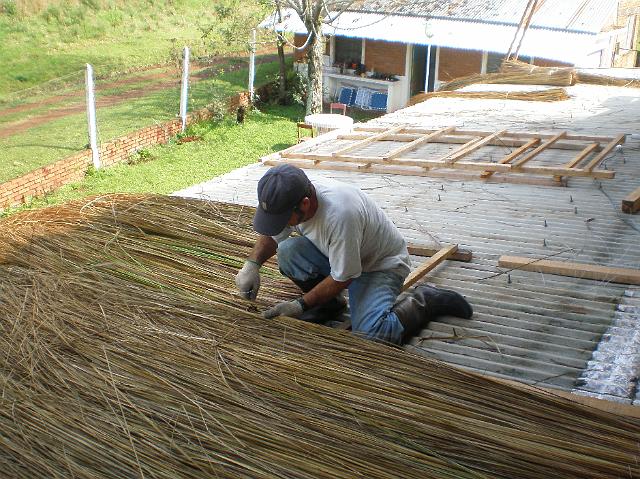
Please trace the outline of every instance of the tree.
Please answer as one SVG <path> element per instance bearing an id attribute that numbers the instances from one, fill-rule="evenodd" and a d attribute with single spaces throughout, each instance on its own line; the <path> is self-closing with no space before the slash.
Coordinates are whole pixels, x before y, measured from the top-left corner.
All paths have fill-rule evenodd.
<path id="1" fill-rule="evenodd" d="M 402 7 L 417 1 L 415 0 L 390 0 L 381 2 L 356 0 L 273 0 L 276 13 L 275 20 L 280 20 L 282 9 L 289 9 L 296 13 L 304 24 L 307 31 L 307 37 L 303 46 L 295 47 L 298 51 L 307 50 L 308 64 L 306 114 L 322 112 L 322 58 L 325 48 L 325 39 L 322 34 L 323 26 L 333 23 L 345 12 L 361 6 L 365 3 L 371 3 L 373 8 L 377 10 L 383 5 L 385 14 L 392 13 Z"/>

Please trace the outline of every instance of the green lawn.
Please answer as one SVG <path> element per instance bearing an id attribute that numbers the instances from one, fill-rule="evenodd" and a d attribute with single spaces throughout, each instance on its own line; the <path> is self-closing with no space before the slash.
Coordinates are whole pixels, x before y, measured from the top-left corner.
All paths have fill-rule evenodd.
<path id="1" fill-rule="evenodd" d="M 163 63 L 174 59 L 185 45 L 190 46 L 193 56 L 203 56 L 241 50 L 249 37 L 249 31 L 264 15 L 266 9 L 254 0 L 244 0 L 239 10 L 236 0 L 87 0 L 80 1 L 41 0 L 28 12 L 21 12 L 14 0 L 3 0 L 0 4 L 0 100 L 11 93 L 10 98 L 29 98 L 33 93 L 29 88 L 45 86 L 43 82 L 69 75 L 72 82 L 80 80 L 86 63 L 92 64 L 97 71 L 124 71 L 136 66 Z M 242 22 L 219 15 L 225 5 L 230 6 L 236 19 L 243 18 Z M 226 41 L 222 34 L 235 24 L 234 36 L 235 42 Z M 208 37 L 203 38 L 203 31 L 213 25 L 213 30 Z"/>
<path id="2" fill-rule="evenodd" d="M 167 194 L 200 183 L 238 168 L 259 161 L 260 157 L 293 145 L 296 140 L 296 123 L 304 117 L 304 109 L 301 105 L 289 106 L 266 106 L 260 111 L 252 111 L 247 117 L 243 125 L 236 125 L 234 118 L 227 118 L 220 122 L 203 122 L 189 128 L 185 135 L 201 136 L 202 140 L 180 144 L 174 139 L 168 144 L 142 151 L 130 164 L 122 164 L 90 173 L 83 181 L 65 186 L 55 192 L 33 200 L 28 204 L 16 209 L 5 211 L 4 216 L 23 209 L 38 208 L 98 194 L 115 193 L 150 193 Z M 352 112 L 356 121 L 365 121 L 380 114 L 369 112 Z"/>
<path id="3" fill-rule="evenodd" d="M 0 182 L 7 181 L 85 149 L 87 142 L 86 113 L 82 112 L 66 117 L 57 119 L 29 129 L 6 138 L 0 138 Z M 112 107 L 98 108 L 97 118 L 100 141 L 105 142 L 152 124 L 165 122 L 175 118 L 179 110 L 179 86 L 151 93 L 141 98 L 126 100 Z M 248 69 L 244 68 L 239 70 L 222 72 L 219 76 L 194 82 L 190 90 L 189 110 L 193 111 L 240 91 L 246 90 L 248 81 Z M 258 65 L 256 69 L 256 85 L 275 75 L 278 67 L 276 62 Z M 106 93 L 110 95 L 136 87 L 129 85 L 116 90 L 112 88 Z M 103 94 L 99 89 L 96 95 L 98 102 Z"/>
<path id="4" fill-rule="evenodd" d="M 252 111 L 243 125 L 236 125 L 235 120 L 228 118 L 219 123 L 205 122 L 189 128 L 187 135 L 201 136 L 203 140 L 179 144 L 175 141 L 145 151 L 131 164 L 123 164 L 94 172 L 78 183 L 68 185 L 42 198 L 33 200 L 23 208 L 35 208 L 81 198 L 92 195 L 118 192 L 167 194 L 207 180 L 235 169 L 258 161 L 261 156 L 283 149 L 295 143 L 296 133 L 296 123 L 304 114 L 302 106 L 270 106 L 261 111 Z"/>

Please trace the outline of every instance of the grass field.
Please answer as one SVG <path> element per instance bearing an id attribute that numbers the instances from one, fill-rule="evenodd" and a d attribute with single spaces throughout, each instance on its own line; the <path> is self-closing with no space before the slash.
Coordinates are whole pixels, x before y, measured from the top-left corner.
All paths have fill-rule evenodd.
<path id="1" fill-rule="evenodd" d="M 0 98 L 32 95 L 30 89 L 53 79 L 69 76 L 72 82 L 87 62 L 100 71 L 121 71 L 144 65 L 153 65 L 174 60 L 184 45 L 190 46 L 194 56 L 210 56 L 244 48 L 249 37 L 249 31 L 265 13 L 257 1 L 223 0 L 32 0 L 0 0 Z M 213 26 L 213 30 L 203 39 L 203 33 Z M 54 88 L 61 88 L 54 83 Z"/>
<path id="2" fill-rule="evenodd" d="M 0 182 L 4 182 L 68 156 L 86 148 L 87 140 L 87 127 L 86 114 L 82 106 L 85 98 L 78 99 L 81 108 L 79 112 L 28 129 L 0 140 Z M 147 94 L 140 98 L 123 100 L 112 106 L 97 109 L 97 118 L 100 141 L 104 142 L 152 124 L 171 120 L 178 114 L 180 93 L 177 85 Z M 248 72 L 246 67 L 235 71 L 228 71 L 193 83 L 190 92 L 189 110 L 193 111 L 247 88 Z M 256 85 L 277 73 L 277 63 L 260 64 L 256 69 Z M 97 102 L 104 96 L 130 91 L 141 86 L 134 84 L 97 92 Z M 30 112 L 21 119 L 29 119 Z M 47 107 L 43 107 L 38 111 L 42 113 Z"/>

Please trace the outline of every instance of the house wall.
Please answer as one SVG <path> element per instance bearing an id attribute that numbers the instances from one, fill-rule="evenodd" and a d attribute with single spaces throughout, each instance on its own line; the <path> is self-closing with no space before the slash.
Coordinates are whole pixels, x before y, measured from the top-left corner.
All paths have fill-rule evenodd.
<path id="1" fill-rule="evenodd" d="M 481 73 L 483 54 L 481 51 L 464 50 L 441 47 L 439 55 L 438 81 L 448 81 L 463 76 Z"/>
<path id="2" fill-rule="evenodd" d="M 365 64 L 367 70 L 403 76 L 405 74 L 405 61 L 407 49 L 407 45 L 399 42 L 391 42 L 371 40 L 366 40 L 365 49 Z"/>

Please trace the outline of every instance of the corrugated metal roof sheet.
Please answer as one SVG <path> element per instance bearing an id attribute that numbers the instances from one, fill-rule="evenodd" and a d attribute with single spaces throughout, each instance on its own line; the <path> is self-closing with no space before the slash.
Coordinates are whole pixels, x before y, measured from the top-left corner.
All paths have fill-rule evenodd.
<path id="1" fill-rule="evenodd" d="M 424 17 L 385 16 L 381 14 L 345 12 L 329 25 L 325 26 L 323 32 L 328 35 L 336 35 L 415 44 L 430 44 L 444 47 L 505 53 L 513 38 L 516 27 L 507 25 Z M 560 61 L 576 64 L 580 64 L 582 59 L 593 50 L 596 35 L 583 33 L 535 28 L 529 28 L 519 52 L 523 55 Z M 306 27 L 293 11 L 286 11 L 283 22 L 277 24 L 276 29 L 298 33 L 306 33 Z M 266 27 L 270 24 L 266 20 L 261 26 Z"/>
<path id="2" fill-rule="evenodd" d="M 447 18 L 457 20 L 468 20 L 480 22 L 494 22 L 514 24 L 518 24 L 527 5 L 527 0 L 490 0 L 486 1 L 470 0 L 453 0 L 410 1 L 398 7 L 394 7 L 398 3 L 375 0 L 365 0 L 357 11 L 376 13 L 387 13 L 411 16 L 425 16 Z M 532 26 L 594 32 L 599 32 L 608 18 L 614 11 L 617 5 L 617 0 L 542 0 L 532 20 Z"/>

